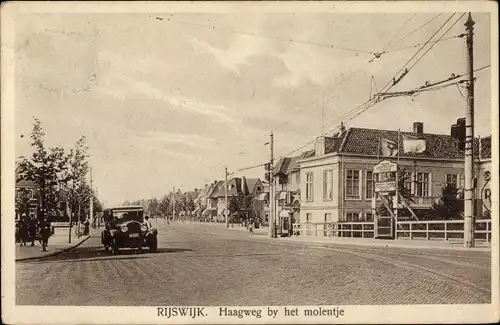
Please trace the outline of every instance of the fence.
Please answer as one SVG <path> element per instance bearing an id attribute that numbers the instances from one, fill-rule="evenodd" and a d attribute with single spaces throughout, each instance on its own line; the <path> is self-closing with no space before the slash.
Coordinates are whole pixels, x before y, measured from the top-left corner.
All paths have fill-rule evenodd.
<path id="1" fill-rule="evenodd" d="M 464 231 L 464 220 L 435 220 L 431 221 L 398 221 L 399 226 L 396 230 L 399 238 L 404 239 L 409 239 L 442 240 L 446 241 L 451 240 L 458 240 L 463 241 Z M 491 219 L 476 219 L 475 239 L 478 240 L 489 242 L 491 241 Z"/>
<path id="2" fill-rule="evenodd" d="M 397 238 L 415 240 L 415 239 L 432 240 L 441 240 L 445 241 L 452 240 L 459 240 L 463 241 L 464 227 L 464 220 L 435 220 L 433 221 L 398 221 L 398 225 L 396 228 Z M 320 237 L 341 237 L 370 238 L 374 238 L 374 222 L 332 222 L 328 223 L 296 223 L 292 225 L 293 236 Z M 476 219 L 475 240 L 491 242 L 491 219 Z"/>
<path id="3" fill-rule="evenodd" d="M 292 225 L 292 231 L 294 236 L 323 237 L 347 237 L 370 238 L 374 237 L 374 222 L 333 222 L 331 223 L 296 223 Z"/>

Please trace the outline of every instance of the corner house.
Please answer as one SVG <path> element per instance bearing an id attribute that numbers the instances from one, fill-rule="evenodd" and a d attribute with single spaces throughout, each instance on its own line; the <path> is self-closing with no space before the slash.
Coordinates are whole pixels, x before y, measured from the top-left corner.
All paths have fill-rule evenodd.
<path id="1" fill-rule="evenodd" d="M 459 119 L 451 129 L 451 135 L 423 133 L 423 123 L 415 122 L 413 126 L 413 132 L 409 132 L 359 128 L 351 128 L 343 131 L 335 137 L 319 137 L 316 142 L 313 156 L 298 161 L 300 168 L 300 223 L 351 222 L 373 221 L 372 208 L 372 199 L 374 195 L 374 185 L 373 168 L 382 158 L 397 162 L 399 149 L 399 166 L 407 175 L 405 185 L 413 194 L 415 203 L 411 203 L 411 209 L 429 211 L 432 203 L 440 196 L 442 187 L 447 183 L 454 183 L 461 189 L 464 185 L 464 159 L 465 119 Z M 491 137 L 475 140 L 475 154 L 477 185 L 476 199 L 487 195 L 481 193 L 482 189 L 488 187 L 487 180 L 491 167 Z M 488 210 L 488 203 L 479 202 L 477 213 L 479 217 Z"/>

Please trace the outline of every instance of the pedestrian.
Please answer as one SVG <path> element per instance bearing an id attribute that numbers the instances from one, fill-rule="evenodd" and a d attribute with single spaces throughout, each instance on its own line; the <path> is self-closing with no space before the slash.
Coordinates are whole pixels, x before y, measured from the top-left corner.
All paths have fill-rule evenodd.
<path id="1" fill-rule="evenodd" d="M 48 221 L 48 216 L 45 214 L 40 226 L 40 230 L 42 241 L 42 247 L 44 252 L 47 252 L 48 240 L 51 234 L 51 224 L 49 220 Z"/>
<path id="2" fill-rule="evenodd" d="M 149 222 L 149 217 L 147 214 L 144 218 L 143 225 L 146 226 L 148 231 L 152 228 L 152 225 L 150 221 Z"/>
<path id="3" fill-rule="evenodd" d="M 252 217 L 249 221 L 249 225 L 248 228 L 250 233 L 252 234 L 254 233 L 253 229 L 254 225 L 254 221 Z"/>
<path id="4" fill-rule="evenodd" d="M 31 241 L 31 246 L 35 246 L 35 243 L 37 235 L 37 221 L 36 221 L 34 216 L 30 216 L 28 219 L 27 226 L 27 230 L 29 241 Z"/>
<path id="5" fill-rule="evenodd" d="M 90 219 L 89 221 L 88 217 L 84 223 L 84 235 L 88 235 L 90 230 Z"/>

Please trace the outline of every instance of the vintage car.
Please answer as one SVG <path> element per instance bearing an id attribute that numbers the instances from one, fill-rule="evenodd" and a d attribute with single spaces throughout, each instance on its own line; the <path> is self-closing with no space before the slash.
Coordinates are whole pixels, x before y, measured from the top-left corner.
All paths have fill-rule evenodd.
<path id="1" fill-rule="evenodd" d="M 104 212 L 105 229 L 101 234 L 101 242 L 106 252 L 110 250 L 115 254 L 119 253 L 119 250 L 123 248 L 133 248 L 142 251 L 142 247 L 148 247 L 151 252 L 157 252 L 157 237 L 158 231 L 154 228 L 149 229 L 144 223 L 144 209 L 140 206 L 126 206 L 107 209 Z"/>

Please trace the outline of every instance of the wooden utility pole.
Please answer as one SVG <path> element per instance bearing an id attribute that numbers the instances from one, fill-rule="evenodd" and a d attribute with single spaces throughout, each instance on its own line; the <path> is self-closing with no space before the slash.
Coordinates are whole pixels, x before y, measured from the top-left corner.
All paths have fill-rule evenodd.
<path id="1" fill-rule="evenodd" d="M 173 187 L 172 198 L 172 221 L 175 221 L 175 186 Z"/>
<path id="2" fill-rule="evenodd" d="M 225 222 L 226 228 L 229 228 L 228 217 L 229 202 L 228 201 L 228 175 L 227 166 L 225 169 L 225 183 L 224 187 L 225 191 L 225 200 L 226 204 L 225 209 Z"/>
<path id="3" fill-rule="evenodd" d="M 468 248 L 475 246 L 474 237 L 475 220 L 473 204 L 474 202 L 474 157 L 473 147 L 474 139 L 474 83 L 473 60 L 473 27 L 475 23 L 472 19 L 470 12 L 466 24 L 466 33 L 467 55 L 468 59 L 467 66 L 468 81 L 467 88 L 467 105 L 466 112 L 465 135 L 465 167 L 464 212 L 464 246 Z"/>
<path id="4" fill-rule="evenodd" d="M 270 139 L 270 163 L 269 174 L 270 172 L 269 183 L 270 192 L 269 199 L 270 204 L 269 227 L 269 235 L 272 239 L 276 237 L 275 228 L 275 209 L 274 204 L 275 206 L 274 181 L 274 154 L 273 149 L 274 151 L 274 136 L 271 130 Z"/>
<path id="5" fill-rule="evenodd" d="M 90 216 L 89 217 L 89 230 L 92 225 L 93 225 L 94 221 L 93 210 L 93 196 L 94 198 L 93 192 L 93 188 L 92 171 L 92 167 L 90 167 L 90 203 L 89 212 Z"/>

